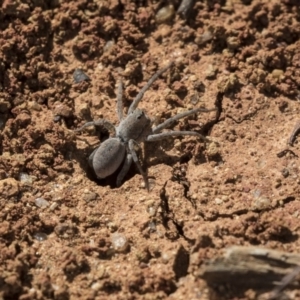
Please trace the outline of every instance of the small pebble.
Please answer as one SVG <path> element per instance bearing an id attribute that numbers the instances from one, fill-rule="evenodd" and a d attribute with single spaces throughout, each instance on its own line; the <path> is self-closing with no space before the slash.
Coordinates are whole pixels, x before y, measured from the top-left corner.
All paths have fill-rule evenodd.
<path id="1" fill-rule="evenodd" d="M 41 111 L 42 109 L 41 105 L 39 104 L 35 101 L 30 101 L 29 100 L 28 105 L 29 110 Z"/>
<path id="2" fill-rule="evenodd" d="M 230 37 L 229 37 L 226 39 L 227 45 L 230 50 L 234 50 L 240 47 L 241 42 L 240 41 L 237 37 L 232 36 Z"/>
<path id="3" fill-rule="evenodd" d="M 223 200 L 219 198 L 215 198 L 215 202 L 218 206 L 219 205 L 223 203 Z"/>
<path id="4" fill-rule="evenodd" d="M 205 76 L 207 79 L 211 79 L 215 78 L 216 74 L 218 70 L 214 65 L 210 64 L 210 66 L 209 64 L 205 72 Z"/>
<path id="5" fill-rule="evenodd" d="M 82 196 L 84 200 L 84 201 L 89 202 L 95 200 L 96 200 L 98 195 L 96 193 L 92 191 L 84 190 L 83 192 L 83 196 Z"/>
<path id="6" fill-rule="evenodd" d="M 284 75 L 284 71 L 279 69 L 274 69 L 272 72 L 272 77 L 276 79 L 278 79 Z"/>
<path id="7" fill-rule="evenodd" d="M 254 198 L 259 198 L 261 195 L 261 190 L 257 189 L 256 189 L 251 192 Z"/>
<path id="8" fill-rule="evenodd" d="M 159 23 L 164 23 L 169 21 L 173 16 L 175 12 L 173 5 L 169 5 L 162 8 L 157 12 L 156 17 L 156 22 Z"/>
<path id="9" fill-rule="evenodd" d="M 65 117 L 67 118 L 72 116 L 73 112 L 72 113 L 72 108 L 67 105 L 66 104 L 57 102 L 55 105 L 54 110 L 53 109 L 54 116 L 60 116 Z"/>
<path id="10" fill-rule="evenodd" d="M 113 249 L 118 252 L 125 252 L 128 248 L 129 245 L 128 240 L 123 234 L 117 232 L 112 234 L 112 239 L 111 237 L 112 245 Z"/>
<path id="11" fill-rule="evenodd" d="M 118 226 L 113 222 L 109 222 L 107 225 L 107 226 L 111 232 L 115 232 L 118 228 Z"/>
<path id="12" fill-rule="evenodd" d="M 56 202 L 54 202 L 50 205 L 49 210 L 52 211 L 56 209 L 57 206 L 58 208 L 58 203 Z"/>
<path id="13" fill-rule="evenodd" d="M 212 142 L 208 145 L 207 149 L 207 153 L 208 157 L 212 158 L 213 157 L 217 156 L 219 153 L 219 147 L 217 143 L 216 142 Z"/>
<path id="14" fill-rule="evenodd" d="M 24 184 L 24 185 L 28 185 L 28 186 L 32 185 L 33 179 L 32 181 L 32 177 L 28 174 L 23 172 L 21 172 L 19 176 L 19 178 L 20 182 Z"/>
<path id="15" fill-rule="evenodd" d="M 46 200 L 43 198 L 36 198 L 35 200 L 35 204 L 37 207 L 44 208 L 48 207 L 50 203 Z"/>
<path id="16" fill-rule="evenodd" d="M 201 35 L 196 37 L 195 39 L 195 43 L 199 45 L 205 44 L 206 43 L 212 40 L 213 39 L 213 35 L 210 31 L 206 31 Z"/>
<path id="17" fill-rule="evenodd" d="M 156 212 L 156 208 L 152 206 L 150 208 L 149 206 L 147 210 L 150 216 L 155 216 Z"/>
<path id="18" fill-rule="evenodd" d="M 98 282 L 96 282 L 92 284 L 91 289 L 97 291 L 101 289 L 102 286 L 103 285 Z"/>
<path id="19" fill-rule="evenodd" d="M 55 225 L 54 231 L 56 234 L 58 236 L 62 238 L 71 238 L 75 236 L 78 232 L 78 228 L 74 224 L 65 222 L 67 223 L 61 223 L 56 226 Z"/>
<path id="20" fill-rule="evenodd" d="M 257 210 L 261 210 L 269 208 L 271 205 L 271 200 L 268 198 L 264 197 L 260 197 L 255 199 L 254 200 L 252 204 L 252 209 Z"/>
<path id="21" fill-rule="evenodd" d="M 170 255 L 166 253 L 162 253 L 161 258 L 163 263 L 166 264 L 168 263 L 170 259 Z"/>
<path id="22" fill-rule="evenodd" d="M 148 227 L 150 231 L 155 232 L 157 228 L 156 227 L 156 223 L 152 221 L 150 223 L 149 221 Z"/>
<path id="23" fill-rule="evenodd" d="M 284 168 L 281 172 L 283 176 L 284 178 L 285 176 L 285 178 L 289 176 L 289 170 L 286 168 Z"/>
<path id="24" fill-rule="evenodd" d="M 47 235 L 45 233 L 41 232 L 37 232 L 33 235 L 34 239 L 35 239 L 39 241 L 40 242 L 41 242 L 47 239 Z"/>
<path id="25" fill-rule="evenodd" d="M 106 52 L 110 51 L 115 44 L 114 40 L 111 40 L 107 41 L 103 49 L 104 52 Z"/>
<path id="26" fill-rule="evenodd" d="M 73 74 L 73 76 L 75 83 L 79 83 L 83 81 L 90 81 L 89 75 L 88 77 L 84 72 L 82 72 L 84 71 L 80 69 L 76 69 Z"/>
<path id="27" fill-rule="evenodd" d="M 61 116 L 60 115 L 56 115 L 55 117 L 54 115 L 53 121 L 56 123 L 60 121 L 61 120 Z"/>

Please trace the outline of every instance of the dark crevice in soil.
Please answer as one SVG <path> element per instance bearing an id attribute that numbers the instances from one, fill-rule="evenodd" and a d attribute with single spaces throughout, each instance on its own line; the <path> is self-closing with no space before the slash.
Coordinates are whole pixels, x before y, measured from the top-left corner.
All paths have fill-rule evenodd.
<path id="1" fill-rule="evenodd" d="M 166 186 L 168 181 L 166 181 L 160 192 L 161 206 L 163 215 L 167 214 L 169 213 L 169 209 L 168 198 L 166 194 Z"/>
<path id="2" fill-rule="evenodd" d="M 182 246 L 181 245 L 177 252 L 174 262 L 173 266 L 173 270 L 176 276 L 176 280 L 187 275 L 188 271 L 189 264 L 190 258 L 188 251 Z"/>
<path id="3" fill-rule="evenodd" d="M 170 229 L 168 225 L 168 221 L 171 221 L 175 227 L 178 234 L 180 236 L 185 239 L 185 240 L 191 244 L 194 244 L 194 240 L 187 237 L 184 232 L 184 226 L 176 221 L 176 219 L 173 213 L 170 209 L 168 201 L 168 195 L 167 195 L 165 187 L 166 187 L 168 181 L 166 181 L 160 193 L 161 205 L 160 203 L 162 210 L 161 217 L 163 226 L 167 229 Z"/>
<path id="4" fill-rule="evenodd" d="M 197 206 L 196 208 L 196 203 L 189 195 L 190 185 L 191 185 L 189 181 L 186 176 L 186 172 L 185 169 L 187 166 L 186 164 L 190 159 L 185 162 L 182 162 L 180 161 L 181 164 L 176 169 L 176 166 L 173 170 L 171 181 L 178 182 L 184 189 L 184 196 L 192 205 L 196 210 Z"/>
<path id="5" fill-rule="evenodd" d="M 283 206 L 282 205 L 279 201 L 275 207 L 271 207 L 260 209 L 250 209 L 248 208 L 237 210 L 229 214 L 221 214 L 217 213 L 211 217 L 207 218 L 204 213 L 200 211 L 198 212 L 200 216 L 204 218 L 207 221 L 216 221 L 216 220 L 224 218 L 224 219 L 228 218 L 229 219 L 233 219 L 235 215 L 236 216 L 239 216 L 247 214 L 250 212 L 260 213 L 261 214 L 265 212 L 271 212 L 275 209 Z M 296 198 L 292 196 L 286 198 L 281 200 L 283 203 L 284 204 L 291 203 L 289 202 L 295 201 Z"/>

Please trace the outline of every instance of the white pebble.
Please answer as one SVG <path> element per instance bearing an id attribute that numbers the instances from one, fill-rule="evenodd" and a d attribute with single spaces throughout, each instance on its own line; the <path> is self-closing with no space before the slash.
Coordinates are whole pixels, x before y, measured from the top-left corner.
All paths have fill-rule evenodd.
<path id="1" fill-rule="evenodd" d="M 36 232 L 33 236 L 34 238 L 40 242 L 45 240 L 47 239 L 47 235 L 45 233 L 41 232 Z"/>
<path id="2" fill-rule="evenodd" d="M 156 231 L 156 226 L 155 222 L 151 221 L 152 222 L 149 222 L 148 226 L 149 230 L 153 232 Z"/>
<path id="3" fill-rule="evenodd" d="M 98 282 L 96 282 L 92 284 L 91 289 L 97 291 L 103 286 Z"/>
<path id="4" fill-rule="evenodd" d="M 162 261 L 165 265 L 166 264 L 169 262 L 170 258 L 169 254 L 165 253 L 162 253 L 162 257 L 161 255 Z"/>
<path id="5" fill-rule="evenodd" d="M 150 216 L 155 216 L 156 212 L 156 208 L 152 206 L 151 205 L 148 209 L 148 212 Z"/>
<path id="6" fill-rule="evenodd" d="M 103 52 L 105 52 L 110 51 L 115 44 L 115 41 L 114 40 L 111 40 L 107 41 L 107 42 L 103 48 Z"/>
<path id="7" fill-rule="evenodd" d="M 126 251 L 129 245 L 128 240 L 123 234 L 119 233 L 115 232 L 117 233 L 112 234 L 112 239 L 111 237 L 112 244 L 113 249 L 118 252 L 122 252 Z"/>
<path id="8" fill-rule="evenodd" d="M 22 172 L 19 174 L 19 178 L 20 182 L 26 185 L 32 185 L 33 179 L 32 181 L 32 177 L 29 174 Z"/>
<path id="9" fill-rule="evenodd" d="M 215 202 L 218 206 L 219 205 L 223 203 L 223 200 L 219 198 L 215 198 Z"/>
<path id="10" fill-rule="evenodd" d="M 161 23 L 168 22 L 173 16 L 175 12 L 173 5 L 169 5 L 164 7 L 163 7 L 157 12 L 156 17 L 156 21 L 157 23 Z"/>
<path id="11" fill-rule="evenodd" d="M 49 210 L 52 211 L 56 209 L 57 206 L 58 208 L 58 203 L 57 202 L 53 202 L 50 206 Z"/>
<path id="12" fill-rule="evenodd" d="M 48 207 L 50 203 L 46 200 L 43 198 L 36 198 L 35 201 L 35 205 L 41 208 L 44 208 Z"/>

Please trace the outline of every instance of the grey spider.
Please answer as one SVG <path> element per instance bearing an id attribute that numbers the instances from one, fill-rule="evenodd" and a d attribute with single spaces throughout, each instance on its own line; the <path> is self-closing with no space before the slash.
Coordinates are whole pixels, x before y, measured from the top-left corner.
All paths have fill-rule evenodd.
<path id="1" fill-rule="evenodd" d="M 206 140 L 201 134 L 191 131 L 176 131 L 160 132 L 175 121 L 190 115 L 200 112 L 208 112 L 216 110 L 215 108 L 212 109 L 198 108 L 178 114 L 173 117 L 166 120 L 157 126 L 152 127 L 153 121 L 147 116 L 145 112 L 137 107 L 144 94 L 158 77 L 172 66 L 173 61 L 153 75 L 147 83 L 140 91 L 131 104 L 126 117 L 123 116 L 122 90 L 123 90 L 122 82 L 120 79 L 117 95 L 117 108 L 118 118 L 120 123 L 116 127 L 111 123 L 105 119 L 101 119 L 86 123 L 75 131 L 80 131 L 89 126 L 103 126 L 109 130 L 113 129 L 115 136 L 109 138 L 100 144 L 92 153 L 89 157 L 89 165 L 94 171 L 98 179 L 103 179 L 114 173 L 121 165 L 124 162 L 120 172 L 117 177 L 116 185 L 120 186 L 132 163 L 134 161 L 143 177 L 147 189 L 149 190 L 149 186 L 148 179 L 139 162 L 137 154 L 135 150 L 134 145 L 139 143 L 157 141 L 172 136 L 186 136 L 184 135 L 196 136 Z"/>

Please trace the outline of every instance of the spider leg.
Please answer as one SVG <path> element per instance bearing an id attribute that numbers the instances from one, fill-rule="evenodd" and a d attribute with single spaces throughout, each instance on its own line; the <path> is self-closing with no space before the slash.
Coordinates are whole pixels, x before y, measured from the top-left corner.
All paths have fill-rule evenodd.
<path id="1" fill-rule="evenodd" d="M 132 113 L 137 107 L 139 103 L 143 97 L 144 93 L 148 90 L 155 80 L 163 73 L 167 70 L 173 65 L 173 61 L 172 61 L 165 67 L 155 73 L 150 79 L 147 83 L 140 91 L 131 104 L 128 111 L 128 114 Z"/>
<path id="2" fill-rule="evenodd" d="M 121 184 L 124 178 L 128 172 L 129 169 L 132 163 L 132 154 L 130 153 L 128 153 L 125 159 L 125 161 L 121 170 L 117 177 L 117 179 L 116 183 L 117 187 L 121 186 Z"/>
<path id="3" fill-rule="evenodd" d="M 78 132 L 79 132 L 86 128 L 90 126 L 97 126 L 106 128 L 109 131 L 113 131 L 115 135 L 115 127 L 112 123 L 107 120 L 103 119 L 99 119 L 97 120 L 85 123 L 84 125 L 79 128 L 73 131 Z"/>
<path id="4" fill-rule="evenodd" d="M 118 118 L 120 122 L 123 118 L 123 104 L 122 100 L 123 84 L 121 77 L 119 80 L 117 94 L 117 108 Z"/>
<path id="5" fill-rule="evenodd" d="M 196 132 L 192 131 L 168 131 L 170 132 L 166 132 L 150 135 L 147 137 L 146 141 L 150 141 L 149 142 L 161 140 L 172 136 L 196 136 L 200 138 L 204 141 L 206 142 L 210 141 L 207 138 L 200 134 Z"/>
<path id="6" fill-rule="evenodd" d="M 209 112 L 217 110 L 215 108 L 211 109 L 199 108 L 198 108 L 178 114 L 173 117 L 170 118 L 165 121 L 157 126 L 153 129 L 153 133 L 157 133 L 168 126 L 173 122 L 180 119 L 190 115 L 195 114 L 199 112 Z"/>
<path id="7" fill-rule="evenodd" d="M 86 123 L 82 126 L 81 127 L 74 130 L 75 132 L 79 132 L 86 128 L 90 126 L 93 126 L 94 125 L 94 121 L 90 121 L 92 122 L 88 122 Z"/>
<path id="8" fill-rule="evenodd" d="M 146 188 L 149 192 L 149 184 L 148 179 L 146 174 L 143 170 L 139 162 L 136 152 L 134 148 L 134 140 L 130 140 L 128 144 L 129 145 L 129 149 L 132 156 L 133 160 L 137 166 L 139 170 L 139 171 L 143 178 L 145 183 Z"/>

